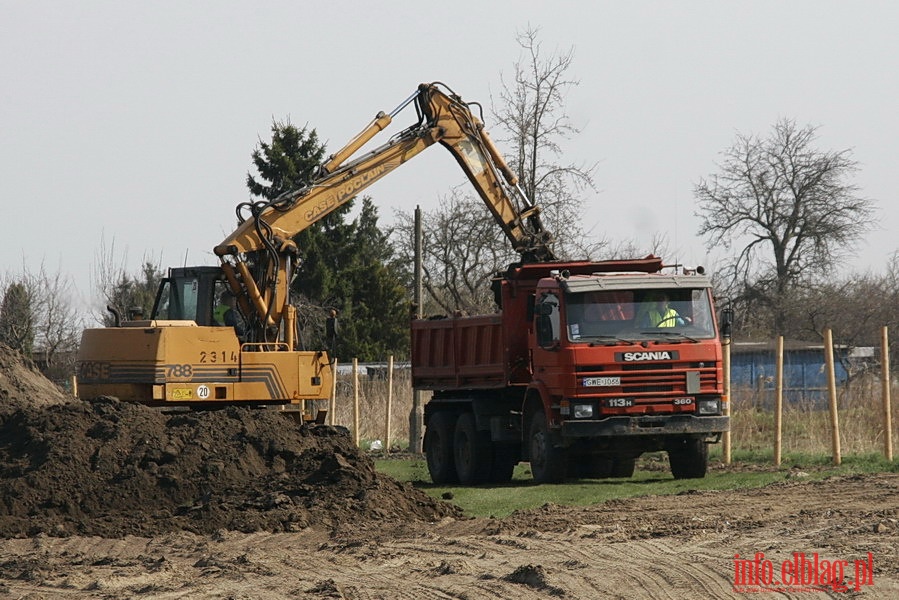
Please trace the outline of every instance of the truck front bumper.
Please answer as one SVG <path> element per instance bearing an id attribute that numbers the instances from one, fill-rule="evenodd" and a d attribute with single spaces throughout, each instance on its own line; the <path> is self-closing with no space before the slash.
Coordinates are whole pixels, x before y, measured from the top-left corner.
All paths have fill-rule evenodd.
<path id="1" fill-rule="evenodd" d="M 563 438 L 587 438 L 641 435 L 656 435 L 715 434 L 729 431 L 729 416 L 664 415 L 656 416 L 612 417 L 601 420 L 567 420 L 562 422 L 560 433 Z"/>

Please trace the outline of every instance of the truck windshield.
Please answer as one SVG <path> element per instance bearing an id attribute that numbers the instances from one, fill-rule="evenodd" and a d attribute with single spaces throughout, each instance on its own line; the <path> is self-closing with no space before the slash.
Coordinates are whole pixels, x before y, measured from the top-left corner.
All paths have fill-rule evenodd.
<path id="1" fill-rule="evenodd" d="M 566 324 L 569 341 L 594 341 L 598 339 L 625 340 L 670 338 L 697 339 L 707 339 L 716 337 L 708 289 L 656 289 L 593 291 L 566 294 Z"/>

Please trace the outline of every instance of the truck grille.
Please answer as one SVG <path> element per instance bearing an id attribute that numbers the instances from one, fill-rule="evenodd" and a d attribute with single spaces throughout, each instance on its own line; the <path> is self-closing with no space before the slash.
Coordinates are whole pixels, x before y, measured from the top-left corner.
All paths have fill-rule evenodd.
<path id="1" fill-rule="evenodd" d="M 578 367 L 576 371 L 579 389 L 582 394 L 590 396 L 627 396 L 638 400 L 642 397 L 680 396 L 702 392 L 713 393 L 716 389 L 717 378 L 715 366 L 700 365 L 693 363 L 674 364 L 670 363 L 620 365 L 613 369 L 600 367 Z M 584 377 L 620 377 L 621 386 L 599 387 L 581 387 Z M 698 373 L 699 381 L 699 390 L 687 390 L 688 372 Z"/>

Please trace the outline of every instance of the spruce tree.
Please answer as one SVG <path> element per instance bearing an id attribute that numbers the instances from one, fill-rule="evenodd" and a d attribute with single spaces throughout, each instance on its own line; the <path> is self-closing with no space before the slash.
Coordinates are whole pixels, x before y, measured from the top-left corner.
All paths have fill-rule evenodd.
<path id="1" fill-rule="evenodd" d="M 303 330 L 302 341 L 307 348 L 324 348 L 335 352 L 340 359 L 358 358 L 363 361 L 384 360 L 390 353 L 400 359 L 408 357 L 408 309 L 405 290 L 393 262 L 393 251 L 388 234 L 379 228 L 377 209 L 367 196 L 358 216 L 350 221 L 354 200 L 349 201 L 295 236 L 301 262 L 291 288 Z M 260 142 L 251 155 L 258 177 L 248 173 L 247 185 L 252 195 L 266 199 L 274 199 L 286 191 L 298 189 L 312 181 L 325 155 L 325 148 L 314 129 L 298 128 L 287 121 L 272 123 L 272 138 L 270 142 Z M 340 327 L 336 348 L 328 348 L 324 328 L 325 319 L 333 308 L 338 311 Z"/>
<path id="2" fill-rule="evenodd" d="M 31 356 L 33 349 L 35 336 L 33 319 L 31 309 L 31 297 L 24 283 L 17 282 L 9 285 L 3 296 L 2 307 L 0 307 L 0 342 L 11 348 L 19 351 L 26 356 Z"/>

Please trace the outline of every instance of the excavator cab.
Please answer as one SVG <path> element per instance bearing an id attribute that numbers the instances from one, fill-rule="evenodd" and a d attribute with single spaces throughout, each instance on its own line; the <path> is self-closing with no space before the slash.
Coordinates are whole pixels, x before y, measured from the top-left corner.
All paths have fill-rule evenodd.
<path id="1" fill-rule="evenodd" d="M 221 268 L 212 266 L 171 268 L 168 276 L 161 283 L 154 304 L 151 316 L 152 320 L 182 320 L 193 321 L 200 326 L 215 326 L 213 316 L 217 300 L 228 286 Z"/>

